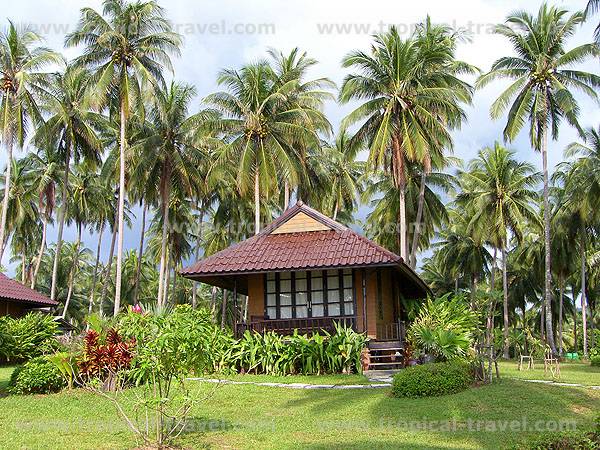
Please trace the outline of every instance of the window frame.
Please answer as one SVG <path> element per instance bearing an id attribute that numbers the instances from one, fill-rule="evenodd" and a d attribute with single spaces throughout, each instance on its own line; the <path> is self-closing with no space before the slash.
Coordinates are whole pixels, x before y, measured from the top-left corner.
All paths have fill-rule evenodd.
<path id="1" fill-rule="evenodd" d="M 264 316 L 266 320 L 283 320 L 306 319 L 328 317 L 356 317 L 357 312 L 356 297 L 355 272 L 355 268 L 335 268 L 333 269 L 307 270 L 264 273 L 263 277 L 264 289 Z M 281 275 L 289 273 L 291 282 L 291 305 L 284 305 L 292 308 L 291 317 L 286 319 L 281 317 Z M 296 295 L 299 293 L 307 293 L 307 317 L 297 318 L 297 303 Z M 313 316 L 313 292 L 322 292 L 322 303 L 317 304 L 323 307 L 323 315 Z M 338 291 L 338 300 L 330 304 L 339 306 L 339 314 L 334 316 L 330 315 L 329 310 L 329 291 Z M 297 272 L 306 272 L 306 289 L 298 292 L 296 288 L 296 276 Z M 352 294 L 352 307 L 353 311 L 350 315 L 346 310 L 346 304 L 351 303 L 344 300 L 344 290 L 350 290 Z M 321 278 L 322 282 L 321 290 L 317 291 L 312 289 L 312 282 L 314 278 Z M 275 288 L 275 292 L 270 292 L 268 288 L 268 281 L 274 281 L 268 279 L 270 274 L 274 274 Z M 329 289 L 328 286 L 328 278 L 334 278 L 335 276 L 338 281 L 338 287 Z M 275 306 L 269 306 L 267 302 L 267 296 L 275 294 Z M 276 310 L 276 317 L 270 317 L 267 310 L 274 307 Z M 344 285 L 344 277 L 350 277 L 350 286 Z M 337 271 L 334 275 L 328 274 L 329 271 Z M 299 305 L 303 307 L 306 305 Z"/>

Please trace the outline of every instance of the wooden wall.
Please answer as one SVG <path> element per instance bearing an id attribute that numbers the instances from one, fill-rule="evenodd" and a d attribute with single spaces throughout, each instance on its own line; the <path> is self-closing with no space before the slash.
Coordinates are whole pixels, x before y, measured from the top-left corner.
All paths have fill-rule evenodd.
<path id="1" fill-rule="evenodd" d="M 254 274 L 248 276 L 248 321 L 254 316 L 264 317 L 264 274 Z"/>
<path id="2" fill-rule="evenodd" d="M 21 303 L 16 302 L 8 301 L 4 299 L 0 299 L 0 316 L 20 317 L 26 314 L 30 307 Z"/>

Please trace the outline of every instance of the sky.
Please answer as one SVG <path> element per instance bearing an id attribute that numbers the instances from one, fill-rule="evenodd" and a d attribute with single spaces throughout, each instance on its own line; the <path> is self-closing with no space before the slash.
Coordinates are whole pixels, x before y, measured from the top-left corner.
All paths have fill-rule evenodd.
<path id="1" fill-rule="evenodd" d="M 510 54 L 511 49 L 506 39 L 492 33 L 493 25 L 502 22 L 509 13 L 522 9 L 536 13 L 542 1 L 461 0 L 445 1 L 434 0 L 406 1 L 372 0 L 368 2 L 353 0 L 318 2 L 307 0 L 286 1 L 278 0 L 222 0 L 218 1 L 184 0 L 159 1 L 176 29 L 185 38 L 181 56 L 173 59 L 175 79 L 193 84 L 198 93 L 195 109 L 200 108 L 202 97 L 217 90 L 216 77 L 221 68 L 236 68 L 265 57 L 267 49 L 272 48 L 286 52 L 297 46 L 319 62 L 310 75 L 314 77 L 328 77 L 339 86 L 348 71 L 341 67 L 340 61 L 350 50 L 368 50 L 373 34 L 393 25 L 406 34 L 429 14 L 433 22 L 465 29 L 470 33 L 470 42 L 460 43 L 457 57 L 486 71 L 497 58 Z M 21 0 L 0 12 L 3 25 L 9 19 L 16 23 L 30 25 L 44 37 L 47 46 L 62 52 L 69 59 L 77 56 L 79 49 L 63 49 L 64 35 L 76 27 L 82 6 L 101 11 L 101 1 L 55 0 L 51 1 Z M 476 92 L 472 106 L 467 107 L 468 120 L 461 129 L 454 132 L 454 156 L 467 160 L 476 156 L 478 150 L 501 138 L 504 120 L 492 121 L 489 117 L 489 106 L 507 84 L 499 82 Z M 549 164 L 552 168 L 563 159 L 563 151 L 567 144 L 577 139 L 577 133 L 565 124 L 561 127 L 559 139 L 549 145 Z M 600 123 L 600 109 L 593 101 L 578 94 L 581 109 L 580 120 L 583 127 L 596 126 Z M 541 167 L 540 155 L 532 151 L 525 132 L 508 147 L 516 151 L 518 158 Z M 332 101 L 326 104 L 326 113 L 336 130 L 342 118 L 352 109 L 352 105 L 339 105 Z M 600 19 L 595 17 L 580 28 L 569 44 L 574 46 L 591 41 L 594 27 Z M 124 248 L 135 248 L 139 241 L 139 220 L 124 235 Z M 574 11 L 583 9 L 587 2 L 553 0 L 552 4 Z M 579 68 L 598 73 L 599 64 L 597 60 L 580 64 Z M 84 241 L 87 248 L 96 249 L 97 236 L 85 235 Z M 12 276 L 15 266 L 5 253 L 2 264 Z M 68 228 L 65 234 L 67 240 L 76 240 L 75 228 Z M 106 238 L 102 250 L 102 259 L 107 257 L 110 238 Z M 56 238 L 55 228 L 49 231 L 50 242 Z M 5 156 L 3 152 L 0 156 L 0 164 L 4 166 Z M 363 207 L 358 215 L 363 217 L 367 210 Z"/>

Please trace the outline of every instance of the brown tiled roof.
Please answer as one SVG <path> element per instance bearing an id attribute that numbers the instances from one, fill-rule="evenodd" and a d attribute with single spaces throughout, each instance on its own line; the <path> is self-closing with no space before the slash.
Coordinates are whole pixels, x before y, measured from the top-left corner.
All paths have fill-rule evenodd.
<path id="1" fill-rule="evenodd" d="M 341 224 L 299 202 L 255 236 L 230 247 L 195 263 L 181 272 L 185 276 L 196 278 L 204 276 L 221 276 L 229 274 L 255 273 L 260 272 L 292 270 L 348 267 L 397 266 L 425 289 L 428 289 L 413 271 L 405 265 L 401 257 L 389 251 Z M 271 232 L 300 212 L 302 212 L 329 227 L 328 231 L 317 231 L 271 234 Z"/>
<path id="2" fill-rule="evenodd" d="M 34 290 L 0 273 L 0 299 L 5 299 L 29 303 L 35 305 L 54 306 L 59 303 Z"/>

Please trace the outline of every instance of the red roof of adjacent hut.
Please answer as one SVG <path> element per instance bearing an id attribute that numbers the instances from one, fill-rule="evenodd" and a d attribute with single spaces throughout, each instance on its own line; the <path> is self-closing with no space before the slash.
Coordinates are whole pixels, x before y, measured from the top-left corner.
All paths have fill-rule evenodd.
<path id="1" fill-rule="evenodd" d="M 0 273 L 0 298 L 15 301 L 24 302 L 39 306 L 54 306 L 59 303 L 34 290 Z"/>

